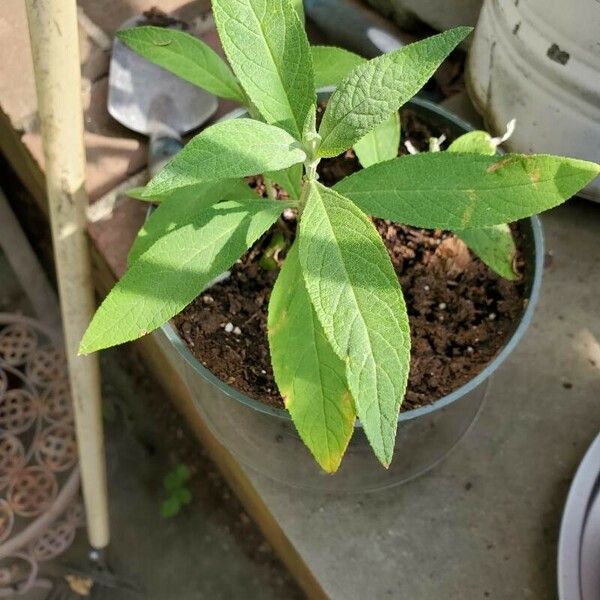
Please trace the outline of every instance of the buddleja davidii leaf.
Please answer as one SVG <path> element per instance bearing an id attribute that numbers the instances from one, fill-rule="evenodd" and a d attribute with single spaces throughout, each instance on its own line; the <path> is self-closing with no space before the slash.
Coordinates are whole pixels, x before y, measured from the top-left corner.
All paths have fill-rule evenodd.
<path id="1" fill-rule="evenodd" d="M 400 120 L 398 112 L 394 112 L 392 115 L 354 144 L 353 148 L 363 168 L 397 157 L 399 148 L 401 131 L 400 130 Z"/>
<path id="2" fill-rule="evenodd" d="M 305 14 L 304 9 L 303 0 L 291 0 L 293 6 L 297 13 L 300 20 L 303 25 L 305 24 Z"/>
<path id="3" fill-rule="evenodd" d="M 516 252 L 516 246 L 509 226 L 505 224 L 500 224 L 495 226 L 479 229 L 459 230 L 454 232 L 484 263 L 499 275 L 509 280 L 515 280 L 518 276 L 514 270 L 514 260 Z M 484 131 L 477 130 L 463 134 L 451 143 L 448 148 L 448 152 L 469 152 L 493 156 L 497 153 L 497 144 L 490 134 Z"/>
<path id="4" fill-rule="evenodd" d="M 285 207 L 285 203 L 258 199 L 241 202 L 223 202 L 200 210 L 190 222 L 165 234 L 134 261 L 124 276 L 115 286 L 98 309 L 81 342 L 80 352 L 85 354 L 136 339 L 157 328 L 179 312 L 188 304 L 216 277 L 231 266 L 275 221 Z"/>
<path id="5" fill-rule="evenodd" d="M 266 121 L 283 128 L 300 140 L 306 116 L 315 100 L 312 60 L 304 27 L 290 0 L 213 0 L 213 12 L 223 47 L 232 67 L 248 96 Z"/>
<path id="6" fill-rule="evenodd" d="M 466 153 L 474 153 L 494 156 L 497 151 L 497 146 L 492 137 L 488 132 L 480 130 L 476 130 L 465 133 L 454 140 L 448 147 L 447 151 Z"/>
<path id="7" fill-rule="evenodd" d="M 398 112 L 394 111 L 389 117 L 354 144 L 354 150 L 361 164 L 365 168 L 373 164 L 397 157 L 400 140 L 400 121 Z M 354 67 L 367 62 L 365 58 L 343 49 L 331 46 L 311 46 L 313 59 L 315 82 L 316 87 L 336 86 L 344 79 Z"/>
<path id="8" fill-rule="evenodd" d="M 290 198 L 294 200 L 299 200 L 301 193 L 303 168 L 301 164 L 296 164 L 284 170 L 267 173 L 265 175 L 287 191 Z"/>
<path id="9" fill-rule="evenodd" d="M 505 224 L 490 227 L 477 229 L 458 230 L 454 232 L 486 265 L 501 276 L 509 280 L 515 280 L 519 277 L 514 270 L 514 260 L 516 252 L 516 246 L 509 226 Z"/>
<path id="10" fill-rule="evenodd" d="M 318 151 L 319 156 L 326 157 L 334 156 L 353 146 L 361 138 L 395 112 L 407 101 L 419 91 L 447 56 L 472 30 L 467 27 L 458 27 L 404 47 L 393 52 L 382 55 L 354 68 L 340 84 L 330 98 L 319 129 L 322 141 Z"/>
<path id="11" fill-rule="evenodd" d="M 336 86 L 357 66 L 367 62 L 366 59 L 352 52 L 333 46 L 311 46 L 311 50 L 314 70 L 314 84 L 317 89 L 329 86 Z"/>
<path id="12" fill-rule="evenodd" d="M 226 199 L 231 200 L 256 199 L 256 191 L 248 186 L 244 180 L 240 179 L 225 179 L 218 181 L 209 181 L 173 189 L 159 193 L 155 193 L 149 192 L 146 186 L 138 187 L 127 190 L 127 195 L 139 200 L 156 203 L 160 203 L 166 200 L 170 200 L 193 201 L 194 199 L 203 198 L 210 192 L 223 189 L 223 195 L 220 200 Z"/>
<path id="13" fill-rule="evenodd" d="M 553 207 L 574 195 L 598 175 L 600 166 L 592 162 L 547 155 L 531 155 L 509 154 L 502 157 L 445 152 L 409 155 L 371 166 L 344 179 L 334 186 L 336 190 L 349 198 L 368 214 L 412 226 L 455 230 L 487 227 L 519 220 Z"/>
<path id="14" fill-rule="evenodd" d="M 406 388 L 410 357 L 410 337 L 407 311 L 397 277 L 381 238 L 370 221 L 350 200 L 314 181 L 308 186 L 308 199 L 301 219 L 299 238 L 299 256 L 307 291 L 332 348 L 346 364 L 346 378 L 354 400 L 357 414 L 377 457 L 386 467 L 392 459 L 399 410 Z"/>
<path id="15" fill-rule="evenodd" d="M 167 28 L 151 26 L 141 26 L 117 32 L 116 37 L 132 49 L 151 62 L 171 72 L 185 80 L 217 96 L 244 103 L 245 95 L 229 66 L 206 44 L 197 38 L 185 32 Z"/>
<path id="16" fill-rule="evenodd" d="M 268 333 L 271 357 L 275 380 L 300 436 L 321 467 L 328 472 L 336 472 L 354 430 L 355 413 L 352 399 L 345 377 L 345 364 L 333 351 L 313 308 L 305 286 L 298 257 L 298 241 L 290 249 L 272 292 L 269 304 L 268 323 Z"/>
<path id="17" fill-rule="evenodd" d="M 270 171 L 276 171 L 304 161 L 306 155 L 297 142 L 289 133 L 277 127 L 248 118 L 241 118 L 220 122 L 206 129 L 192 139 L 146 186 L 146 195 L 160 195 L 181 188 L 209 181 L 242 177 Z"/>
<path id="18" fill-rule="evenodd" d="M 170 231 L 183 226 L 193 221 L 197 212 L 210 205 L 225 200 L 233 200 L 258 199 L 257 193 L 241 180 L 224 180 L 215 182 L 210 182 L 189 188 L 183 188 L 178 192 L 162 202 L 146 221 L 138 233 L 128 255 L 128 262 L 132 263 L 153 244 L 164 235 Z"/>

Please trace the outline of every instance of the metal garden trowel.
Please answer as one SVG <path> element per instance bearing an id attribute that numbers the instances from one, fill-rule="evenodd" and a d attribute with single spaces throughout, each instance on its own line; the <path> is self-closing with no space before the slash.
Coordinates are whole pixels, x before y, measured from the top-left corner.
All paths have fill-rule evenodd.
<path id="1" fill-rule="evenodd" d="M 158 66 L 151 63 L 115 38 L 113 44 L 109 76 L 108 110 L 112 117 L 129 129 L 148 136 L 150 140 L 148 164 L 150 175 L 154 175 L 167 161 L 183 147 L 181 136 L 188 132 L 197 128 L 210 118 L 216 110 L 218 103 L 216 97 L 183 80 Z M 141 16 L 126 21 L 119 29 L 124 29 L 147 24 L 145 17 Z"/>

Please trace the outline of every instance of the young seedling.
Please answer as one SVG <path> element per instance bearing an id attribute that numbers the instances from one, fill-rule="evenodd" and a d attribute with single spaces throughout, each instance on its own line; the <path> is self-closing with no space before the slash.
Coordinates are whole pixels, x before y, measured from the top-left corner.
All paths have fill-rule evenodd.
<path id="1" fill-rule="evenodd" d="M 135 196 L 160 203 L 132 247 L 129 270 L 100 306 L 82 341 L 81 353 L 88 353 L 143 336 L 176 315 L 271 228 L 285 209 L 296 209 L 299 227 L 273 289 L 268 310 L 268 333 L 272 365 L 277 385 L 301 438 L 325 471 L 336 472 L 352 434 L 357 416 L 378 460 L 387 467 L 392 459 L 399 410 L 406 388 L 410 355 L 410 335 L 406 305 L 392 263 L 370 217 L 378 217 L 406 225 L 454 231 L 503 276 L 514 277 L 505 260 L 513 244 L 507 224 L 558 205 L 590 182 L 600 171 L 595 163 L 555 156 L 510 154 L 500 157 L 480 146 L 470 147 L 468 138 L 453 143 L 448 150 L 397 157 L 400 132 L 397 110 L 424 85 L 444 59 L 471 31 L 461 26 L 368 61 L 337 48 L 310 47 L 295 3 L 290 0 L 213 0 L 214 18 L 230 67 L 204 43 L 182 32 L 145 26 L 118 33 L 120 39 L 148 59 L 216 95 L 243 103 L 251 117 L 220 122 L 202 131 Z M 328 188 L 318 182 L 317 169 L 320 160 L 341 154 L 353 146 L 364 168 Z M 259 174 L 284 187 L 290 195 L 286 201 L 257 197 L 241 178 Z M 316 124 L 316 85 L 336 84 L 317 131 Z"/>
<path id="2" fill-rule="evenodd" d="M 191 492 L 186 485 L 190 478 L 190 471 L 186 465 L 180 464 L 167 474 L 163 482 L 164 487 L 169 496 L 162 502 L 160 509 L 161 515 L 166 518 L 177 516 L 183 507 L 191 502 L 192 498 Z"/>

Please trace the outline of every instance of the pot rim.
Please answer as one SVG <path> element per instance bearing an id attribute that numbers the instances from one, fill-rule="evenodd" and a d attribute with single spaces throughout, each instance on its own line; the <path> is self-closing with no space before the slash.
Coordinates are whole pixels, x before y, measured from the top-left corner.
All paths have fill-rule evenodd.
<path id="1" fill-rule="evenodd" d="M 406 422 L 442 409 L 467 394 L 491 376 L 509 356 L 521 340 L 530 324 L 539 298 L 543 271 L 544 251 L 543 231 L 540 219 L 536 215 L 521 221 L 530 223 L 533 242 L 533 263 L 531 267 L 531 285 L 524 310 L 510 338 L 486 367 L 466 383 L 452 392 L 427 405 L 398 413 L 398 423 Z M 169 321 L 160 328 L 164 334 L 187 364 L 200 376 L 217 387 L 225 394 L 250 408 L 267 415 L 291 422 L 291 417 L 286 409 L 273 407 L 246 395 L 224 382 L 197 360 Z M 472 125 L 442 107 L 427 100 L 415 97 L 406 103 L 432 112 L 466 131 L 470 131 L 475 129 Z M 242 117 L 247 111 L 243 108 L 238 108 L 223 116 L 219 121 Z M 356 419 L 354 429 L 363 429 L 360 420 Z"/>

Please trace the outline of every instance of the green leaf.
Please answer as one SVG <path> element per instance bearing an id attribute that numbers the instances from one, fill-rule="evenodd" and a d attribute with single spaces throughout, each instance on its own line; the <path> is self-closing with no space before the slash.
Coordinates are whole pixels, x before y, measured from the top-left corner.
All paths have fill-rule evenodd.
<path id="1" fill-rule="evenodd" d="M 361 138 L 395 112 L 407 101 L 419 91 L 447 56 L 472 30 L 468 27 L 458 27 L 409 45 L 390 53 L 384 54 L 354 68 L 340 84 L 330 98 L 319 131 L 322 141 L 317 154 L 322 157 L 334 156 L 353 146 Z"/>
<path id="2" fill-rule="evenodd" d="M 164 518 L 171 518 L 175 516 L 179 513 L 181 508 L 181 504 L 179 500 L 176 496 L 172 496 L 162 502 L 160 509 L 161 516 Z"/>
<path id="3" fill-rule="evenodd" d="M 157 241 L 133 263 L 124 276 L 115 286 L 98 309 L 81 342 L 80 353 L 85 354 L 138 338 L 159 327 L 189 304 L 211 281 L 230 267 L 275 221 L 287 203 L 257 199 L 240 202 L 229 201 L 210 206 L 198 211 L 191 223 L 167 233 Z"/>
<path id="4" fill-rule="evenodd" d="M 476 130 L 465 133 L 454 140 L 450 145 L 447 150 L 452 152 L 475 153 L 494 156 L 497 151 L 497 147 L 489 133 L 480 130 Z"/>
<path id="5" fill-rule="evenodd" d="M 186 505 L 190 503 L 192 499 L 192 495 L 190 490 L 185 487 L 181 487 L 176 490 L 174 494 L 181 505 Z"/>
<path id="6" fill-rule="evenodd" d="M 205 195 L 207 189 L 219 188 L 219 186 L 226 186 L 228 190 L 223 197 L 223 199 L 235 200 L 248 199 L 256 199 L 257 194 L 254 189 L 249 187 L 243 179 L 225 179 L 220 181 L 201 182 L 196 184 L 173 189 L 159 193 L 151 193 L 146 186 L 132 188 L 127 191 L 127 195 L 136 199 L 155 203 L 159 203 L 165 200 L 170 199 L 186 201 Z"/>
<path id="7" fill-rule="evenodd" d="M 311 50 L 313 63 L 315 88 L 317 89 L 328 86 L 337 86 L 339 82 L 346 78 L 350 71 L 357 66 L 366 62 L 366 59 L 352 52 L 332 46 L 311 46 Z"/>
<path id="8" fill-rule="evenodd" d="M 516 246 L 509 226 L 505 224 L 490 227 L 477 229 L 459 230 L 453 232 L 464 241 L 471 250 L 489 267 L 501 276 L 509 280 L 514 280 L 518 277 L 513 268 Z"/>
<path id="9" fill-rule="evenodd" d="M 308 294 L 333 350 L 346 363 L 346 378 L 355 403 L 356 412 L 378 459 L 387 467 L 392 459 L 399 409 L 406 389 L 410 357 L 410 337 L 407 311 L 397 277 L 381 238 L 370 221 L 350 200 L 315 182 L 309 182 L 307 202 L 300 222 L 299 255 Z"/>
<path id="10" fill-rule="evenodd" d="M 303 166 L 299 163 L 284 170 L 267 173 L 264 174 L 280 186 L 286 190 L 290 198 L 297 201 L 300 197 L 302 185 L 302 180 Z"/>
<path id="11" fill-rule="evenodd" d="M 600 166 L 591 162 L 547 155 L 529 155 L 509 154 L 502 157 L 445 152 L 409 155 L 369 167 L 346 178 L 335 185 L 335 189 L 349 198 L 368 214 L 411 226 L 454 230 L 484 227 L 515 221 L 554 207 L 575 194 L 599 174 Z"/>
<path id="12" fill-rule="evenodd" d="M 257 194 L 241 180 L 225 180 L 214 182 L 209 182 L 187 188 L 182 188 L 170 197 L 162 202 L 140 229 L 128 255 L 128 262 L 131 263 L 135 260 L 159 239 L 168 232 L 190 223 L 194 219 L 197 212 L 205 207 L 223 200 L 234 200 L 257 199 Z"/>
<path id="13" fill-rule="evenodd" d="M 337 470 L 353 432 L 355 415 L 352 399 L 345 378 L 345 364 L 333 351 L 316 316 L 305 286 L 298 257 L 298 242 L 294 242 L 289 252 L 272 292 L 269 305 L 268 330 L 271 359 L 276 382 L 300 436 L 322 468 L 331 473 Z"/>
<path id="14" fill-rule="evenodd" d="M 146 187 L 144 186 L 137 186 L 133 188 L 130 188 L 125 192 L 127 196 L 139 200 L 150 202 L 157 202 L 163 199 L 161 198 L 156 200 L 145 195 Z"/>
<path id="15" fill-rule="evenodd" d="M 354 150 L 363 168 L 366 168 L 374 164 L 395 158 L 398 154 L 400 139 L 400 120 L 398 112 L 394 112 L 392 115 L 354 144 Z"/>
<path id="16" fill-rule="evenodd" d="M 259 266 L 266 270 L 275 270 L 279 265 L 276 258 L 279 254 L 281 252 L 288 247 L 288 245 L 282 232 L 280 231 L 274 231 L 267 246 L 262 252 L 262 254 L 259 260 Z"/>
<path id="17" fill-rule="evenodd" d="M 304 9 L 303 0 L 292 0 L 292 3 L 299 17 L 302 24 L 304 25 L 305 21 L 305 16 Z"/>
<path id="18" fill-rule="evenodd" d="M 168 473 L 165 477 L 163 481 L 163 486 L 167 491 L 172 492 L 178 488 L 181 484 L 180 480 L 176 471 L 174 470 Z"/>
<path id="19" fill-rule="evenodd" d="M 180 484 L 184 484 L 186 482 L 190 479 L 191 475 L 189 468 L 184 464 L 179 464 L 176 468 L 175 472 L 176 472 L 178 480 Z"/>
<path id="20" fill-rule="evenodd" d="M 283 129 L 247 118 L 239 118 L 218 123 L 206 129 L 192 139 L 146 186 L 146 196 L 159 195 L 173 192 L 173 190 L 209 181 L 249 176 L 268 171 L 276 171 L 304 161 L 306 157 L 305 152 L 298 147 L 298 143 Z"/>
<path id="21" fill-rule="evenodd" d="M 491 227 L 478 229 L 460 230 L 454 232 L 485 264 L 501 276 L 510 280 L 514 280 L 518 277 L 513 268 L 516 246 L 509 226 L 505 224 L 500 224 Z M 448 148 L 449 152 L 468 152 L 494 156 L 497 152 L 497 146 L 490 134 L 484 131 L 476 130 L 464 134 L 452 142 Z"/>
<path id="22" fill-rule="evenodd" d="M 151 62 L 171 72 L 185 80 L 211 93 L 221 97 L 244 103 L 245 99 L 244 93 L 228 65 L 206 44 L 197 38 L 185 32 L 167 28 L 151 26 L 141 26 L 117 32 L 116 37 L 139 54 Z"/>
<path id="23" fill-rule="evenodd" d="M 213 12 L 222 44 L 234 71 L 250 99 L 267 122 L 281 127 L 297 138 L 301 139 L 302 129 L 311 106 L 315 101 L 315 93 L 311 55 L 304 27 L 290 0 L 213 0 Z"/>

